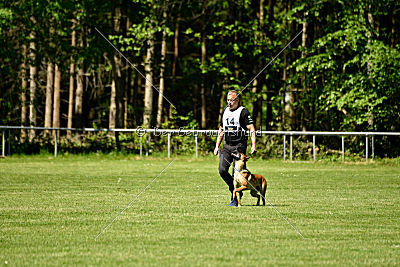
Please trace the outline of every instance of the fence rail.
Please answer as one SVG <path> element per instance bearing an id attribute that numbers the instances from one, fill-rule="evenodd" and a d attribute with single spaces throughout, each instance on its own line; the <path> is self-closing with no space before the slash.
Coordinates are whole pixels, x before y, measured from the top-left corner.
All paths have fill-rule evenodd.
<path id="1" fill-rule="evenodd" d="M 132 129 L 112 129 L 80 128 L 65 128 L 43 127 L 10 126 L 9 126 L 0 126 L 0 131 L 2 131 L 2 156 L 5 157 L 6 141 L 6 133 L 7 129 L 10 137 L 10 130 L 40 130 L 55 131 L 54 140 L 54 156 L 57 157 L 58 151 L 58 131 L 85 132 L 125 132 L 137 133 L 141 138 L 148 133 L 156 135 L 154 136 L 168 135 L 168 157 L 170 157 L 171 141 L 171 134 L 176 134 L 189 136 L 193 136 L 195 139 L 195 147 L 196 159 L 198 156 L 198 135 L 217 136 L 218 132 L 217 130 L 200 130 L 178 129 L 157 129 L 159 128 L 147 129 L 140 128 Z M 311 131 L 307 132 L 303 131 L 263 131 L 259 130 L 255 132 L 257 136 L 264 135 L 283 135 L 283 160 L 286 160 L 286 137 L 289 136 L 290 156 L 290 160 L 293 161 L 293 136 L 312 136 L 313 144 L 313 159 L 315 162 L 316 155 L 315 150 L 316 136 L 340 136 L 342 140 L 342 161 L 344 161 L 345 155 L 345 147 L 344 136 L 365 136 L 366 155 L 365 156 L 367 162 L 369 158 L 369 153 L 368 149 L 369 145 L 369 139 L 371 136 L 371 145 L 372 151 L 371 156 L 374 157 L 374 136 L 400 136 L 400 132 L 325 132 Z M 11 138 L 8 138 L 8 151 L 10 151 L 10 146 Z M 140 156 L 142 156 L 142 142 L 140 142 Z"/>

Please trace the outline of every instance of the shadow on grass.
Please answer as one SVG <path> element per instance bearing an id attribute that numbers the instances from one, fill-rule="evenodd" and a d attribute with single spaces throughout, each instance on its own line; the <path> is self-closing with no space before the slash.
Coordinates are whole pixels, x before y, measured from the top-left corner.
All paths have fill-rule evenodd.
<path id="1" fill-rule="evenodd" d="M 269 204 L 267 202 L 265 206 L 261 205 L 257 205 L 255 204 L 251 205 L 249 204 L 243 205 L 241 206 L 252 207 L 267 207 L 272 205 Z M 274 207 L 287 207 L 291 205 L 285 204 L 273 204 Z"/>

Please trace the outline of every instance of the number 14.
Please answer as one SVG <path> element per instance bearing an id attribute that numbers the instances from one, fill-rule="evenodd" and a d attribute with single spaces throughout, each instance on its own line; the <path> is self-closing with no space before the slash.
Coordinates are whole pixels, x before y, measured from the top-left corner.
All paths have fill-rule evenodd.
<path id="1" fill-rule="evenodd" d="M 228 125 L 232 124 L 232 125 L 236 124 L 234 123 L 234 119 L 233 117 L 229 123 L 229 118 L 227 118 L 226 121 Z"/>

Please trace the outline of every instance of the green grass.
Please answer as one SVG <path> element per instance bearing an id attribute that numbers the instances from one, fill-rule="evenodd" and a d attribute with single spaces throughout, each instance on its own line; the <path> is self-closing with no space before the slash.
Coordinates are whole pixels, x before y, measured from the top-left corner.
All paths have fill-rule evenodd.
<path id="1" fill-rule="evenodd" d="M 257 200 L 245 192 L 241 208 L 226 207 L 229 201 L 228 189 L 217 172 L 218 162 L 215 158 L 199 159 L 179 158 L 123 213 L 114 222 L 96 241 L 95 237 L 171 160 L 158 158 L 140 159 L 128 156 L 62 156 L 55 159 L 50 156 L 19 156 L 0 159 L 0 265 L 7 261 L 10 266 L 31 265 L 146 265 L 217 266 L 310 265 L 400 265 L 400 165 L 396 163 L 353 164 L 329 163 L 284 163 L 280 161 L 249 160 L 248 169 L 266 176 L 269 186 L 266 198 L 305 235 L 304 239 L 269 206 L 261 207 L 254 206 Z"/>

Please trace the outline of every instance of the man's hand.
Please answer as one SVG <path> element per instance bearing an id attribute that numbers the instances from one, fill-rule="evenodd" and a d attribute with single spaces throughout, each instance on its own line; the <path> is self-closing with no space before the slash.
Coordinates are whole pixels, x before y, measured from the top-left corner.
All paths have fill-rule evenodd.
<path id="1" fill-rule="evenodd" d="M 223 130 L 222 126 L 220 126 L 218 132 L 218 134 L 216 144 L 214 151 L 214 155 L 218 155 L 219 149 L 219 147 L 223 138 Z"/>
<path id="2" fill-rule="evenodd" d="M 214 151 L 214 155 L 218 155 L 219 149 L 219 147 L 215 147 Z"/>
<path id="3" fill-rule="evenodd" d="M 256 146 L 254 145 L 252 145 L 251 150 L 251 154 L 252 154 L 256 152 Z"/>
<path id="4" fill-rule="evenodd" d="M 251 125 L 247 125 L 247 128 L 250 132 L 251 139 L 252 145 L 251 150 L 251 154 L 254 154 L 256 151 L 256 137 L 254 124 L 249 124 Z"/>

